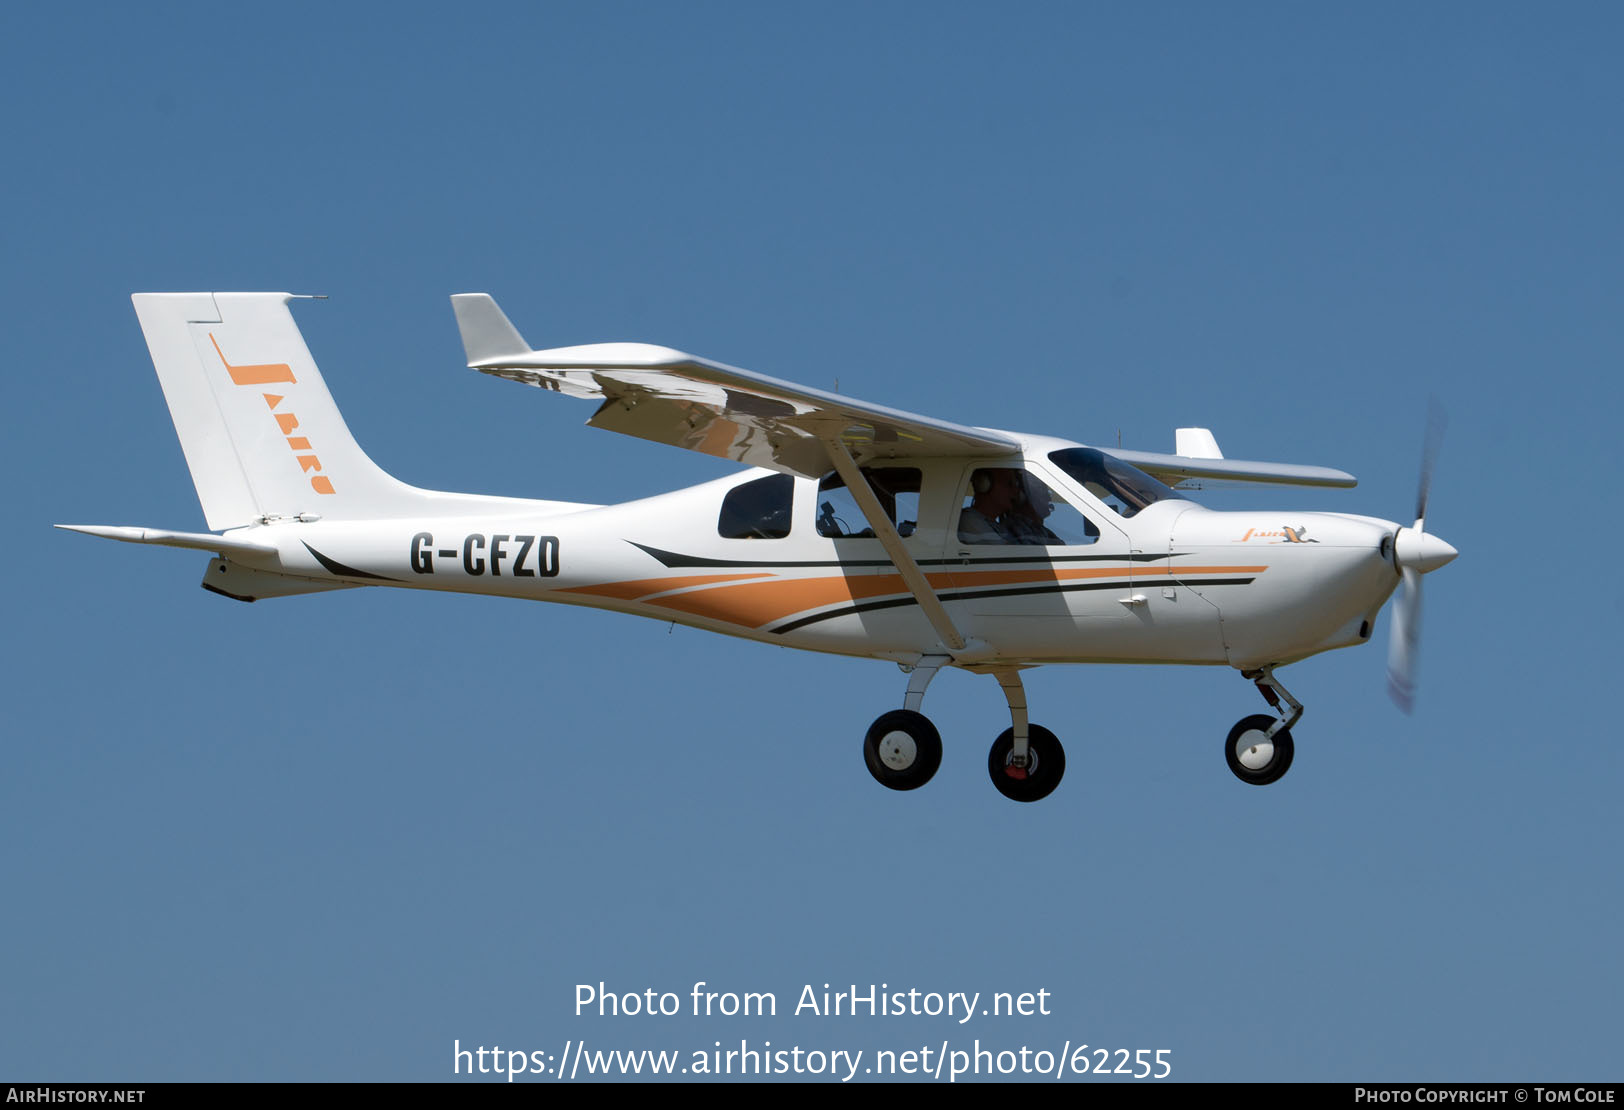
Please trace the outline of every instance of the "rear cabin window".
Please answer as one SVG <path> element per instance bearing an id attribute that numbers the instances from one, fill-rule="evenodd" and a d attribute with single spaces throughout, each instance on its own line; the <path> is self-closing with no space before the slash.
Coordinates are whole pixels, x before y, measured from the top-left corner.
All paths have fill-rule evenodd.
<path id="1" fill-rule="evenodd" d="M 917 468 L 864 468 L 860 471 L 867 479 L 882 509 L 903 538 L 912 535 L 917 526 L 921 473 Z M 816 531 L 821 536 L 833 538 L 873 538 L 875 533 L 839 473 L 829 473 L 819 484 L 816 500 Z"/>
<path id="2" fill-rule="evenodd" d="M 788 536 L 791 528 L 794 487 L 794 479 L 788 474 L 774 474 L 736 486 L 723 498 L 718 527 L 721 538 L 738 539 L 780 539 Z"/>

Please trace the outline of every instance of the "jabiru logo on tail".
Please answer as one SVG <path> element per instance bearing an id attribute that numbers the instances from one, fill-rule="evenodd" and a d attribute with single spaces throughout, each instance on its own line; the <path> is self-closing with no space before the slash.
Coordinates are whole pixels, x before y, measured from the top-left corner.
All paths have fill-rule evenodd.
<path id="1" fill-rule="evenodd" d="M 234 366 L 226 359 L 215 336 L 210 332 L 210 339 L 219 358 L 236 386 L 261 386 L 281 383 L 298 384 L 289 364 L 262 364 Z M 263 396 L 304 473 L 323 470 L 318 455 L 311 453 L 313 449 L 307 437 L 290 435 L 300 424 L 294 413 L 275 411 L 285 399 L 283 395 L 264 392 Z M 329 477 L 319 473 L 310 478 L 310 486 L 319 494 L 330 495 L 336 492 Z"/>

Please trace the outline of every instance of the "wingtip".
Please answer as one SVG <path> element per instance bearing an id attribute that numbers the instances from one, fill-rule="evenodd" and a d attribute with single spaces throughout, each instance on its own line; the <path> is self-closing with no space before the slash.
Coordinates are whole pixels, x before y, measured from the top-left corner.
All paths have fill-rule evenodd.
<path id="1" fill-rule="evenodd" d="M 529 353 L 532 349 L 488 293 L 461 293 L 450 296 L 461 336 L 468 365 Z"/>

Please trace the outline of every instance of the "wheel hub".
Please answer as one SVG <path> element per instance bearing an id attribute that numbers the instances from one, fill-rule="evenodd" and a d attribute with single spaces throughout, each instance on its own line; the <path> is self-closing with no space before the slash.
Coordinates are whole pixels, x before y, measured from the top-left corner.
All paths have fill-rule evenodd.
<path id="1" fill-rule="evenodd" d="M 1023 765 L 1016 762 L 1012 753 L 1005 761 L 1004 772 L 1006 777 L 1017 780 L 1024 780 L 1031 776 L 1038 768 L 1038 759 L 1036 751 L 1029 750 Z"/>
<path id="2" fill-rule="evenodd" d="M 917 744 L 910 734 L 900 731 L 891 731 L 884 736 L 878 746 L 879 758 L 888 769 L 895 771 L 905 771 L 914 764 L 918 756 Z"/>
<path id="3" fill-rule="evenodd" d="M 1038 725 L 1029 725 L 1024 759 L 1016 759 L 1013 729 L 1006 729 L 994 742 L 988 754 L 988 771 L 995 787 L 1003 796 L 1017 802 L 1036 802 L 1052 793 L 1065 773 L 1065 754 L 1060 742 L 1052 733 Z"/>
<path id="4" fill-rule="evenodd" d="M 1268 767 L 1275 757 L 1275 747 L 1273 742 L 1264 732 L 1257 730 L 1248 730 L 1236 741 L 1236 753 L 1238 762 L 1249 771 L 1261 771 Z"/>

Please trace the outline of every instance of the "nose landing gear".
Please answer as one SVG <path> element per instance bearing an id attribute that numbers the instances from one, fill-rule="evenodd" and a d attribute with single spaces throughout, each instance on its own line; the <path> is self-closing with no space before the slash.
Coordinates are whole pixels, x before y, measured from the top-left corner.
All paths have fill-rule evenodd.
<path id="1" fill-rule="evenodd" d="M 1252 671 L 1243 672 L 1243 676 L 1254 681 L 1265 700 L 1279 712 L 1282 699 L 1291 707 L 1290 713 L 1280 718 L 1259 714 L 1244 718 L 1231 729 L 1225 743 L 1226 761 L 1231 771 L 1243 782 L 1253 785 L 1267 785 L 1278 781 L 1290 768 L 1294 755 L 1294 741 L 1289 728 L 1299 722 L 1304 708 L 1275 677 L 1271 665 Z"/>
<path id="2" fill-rule="evenodd" d="M 1269 727 L 1281 723 L 1275 718 L 1260 714 L 1244 718 L 1233 727 L 1226 741 L 1225 753 L 1229 768 L 1243 782 L 1254 785 L 1268 785 L 1283 777 L 1293 761 L 1294 745 L 1290 731 L 1279 727 L 1272 738 L 1268 734 Z"/>

